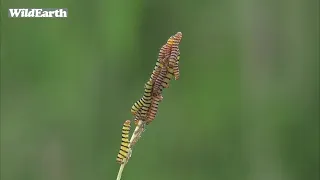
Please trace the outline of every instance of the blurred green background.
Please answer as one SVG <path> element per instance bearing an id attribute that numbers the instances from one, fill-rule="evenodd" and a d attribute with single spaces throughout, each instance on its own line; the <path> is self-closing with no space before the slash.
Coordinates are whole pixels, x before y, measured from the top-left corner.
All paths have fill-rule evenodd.
<path id="1" fill-rule="evenodd" d="M 127 119 L 133 119 L 130 110 L 133 103 L 141 97 L 144 85 L 152 71 L 160 48 L 170 36 L 181 30 L 184 35 L 180 46 L 181 56 L 180 66 L 181 76 L 178 81 L 172 81 L 169 89 L 165 89 L 164 99 L 160 105 L 158 116 L 148 128 L 134 149 L 132 157 L 124 171 L 122 180 L 193 180 L 204 179 L 227 180 L 319 180 L 319 34 L 319 2 L 315 0 L 256 1 L 252 0 L 157 1 L 101 0 L 94 1 L 54 0 L 43 1 L 37 0 L 8 0 L 2 2 L 1 45 L 1 180 L 115 180 L 119 167 L 115 161 L 120 145 L 122 124 Z M 8 19 L 8 8 L 27 8 L 69 8 L 68 19 Z"/>

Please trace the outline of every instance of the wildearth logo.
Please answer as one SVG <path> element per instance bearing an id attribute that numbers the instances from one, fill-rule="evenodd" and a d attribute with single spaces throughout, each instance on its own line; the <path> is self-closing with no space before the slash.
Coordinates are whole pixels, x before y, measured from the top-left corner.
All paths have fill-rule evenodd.
<path id="1" fill-rule="evenodd" d="M 68 15 L 68 9 L 66 8 L 23 8 L 21 9 L 9 9 L 8 12 L 8 17 L 11 18 L 66 18 Z"/>

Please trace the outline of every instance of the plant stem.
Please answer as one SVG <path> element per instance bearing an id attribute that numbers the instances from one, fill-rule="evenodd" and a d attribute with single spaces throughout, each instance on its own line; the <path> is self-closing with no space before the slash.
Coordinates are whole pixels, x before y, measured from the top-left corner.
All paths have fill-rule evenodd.
<path id="1" fill-rule="evenodd" d="M 118 175 L 116 180 L 121 180 L 122 173 L 125 166 L 125 164 L 121 164 L 118 174 Z"/>

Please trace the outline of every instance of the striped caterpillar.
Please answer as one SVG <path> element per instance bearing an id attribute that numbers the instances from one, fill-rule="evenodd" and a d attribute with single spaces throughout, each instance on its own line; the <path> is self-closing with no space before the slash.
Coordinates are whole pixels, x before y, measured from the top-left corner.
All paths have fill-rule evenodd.
<path id="1" fill-rule="evenodd" d="M 130 125 L 131 121 L 130 120 L 126 120 L 123 125 L 122 130 L 122 139 L 120 149 L 118 154 L 116 160 L 119 164 L 123 164 L 124 163 L 130 158 L 131 150 L 129 146 L 129 141 Z"/>

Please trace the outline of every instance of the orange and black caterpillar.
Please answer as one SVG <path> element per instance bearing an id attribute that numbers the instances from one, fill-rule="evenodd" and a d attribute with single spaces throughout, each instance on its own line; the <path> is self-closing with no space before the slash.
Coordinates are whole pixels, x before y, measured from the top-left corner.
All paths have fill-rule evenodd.
<path id="1" fill-rule="evenodd" d="M 134 116 L 135 115 L 139 112 L 142 117 L 144 117 L 148 110 L 150 106 L 151 100 L 151 95 L 153 87 L 153 84 L 150 79 L 146 84 L 145 84 L 143 97 L 133 104 L 132 109 L 131 107 L 131 112 Z"/>
<path id="2" fill-rule="evenodd" d="M 150 78 L 148 82 L 150 83 L 150 88 L 152 85 L 152 90 L 146 89 L 145 88 L 145 92 L 151 92 L 151 96 L 150 104 L 145 110 L 148 108 L 150 109 L 146 113 L 140 108 L 144 106 L 144 103 L 140 102 L 141 103 L 137 102 L 136 106 L 132 108 L 133 115 L 136 115 L 134 120 L 135 124 L 140 126 L 138 131 L 134 133 L 135 137 L 130 144 L 132 148 L 140 138 L 141 134 L 145 129 L 145 125 L 150 124 L 155 118 L 159 109 L 159 105 L 163 98 L 162 95 L 162 90 L 169 87 L 169 82 L 172 78 L 174 76 L 176 80 L 180 77 L 179 66 L 180 54 L 179 45 L 182 38 L 182 33 L 178 31 L 178 33 L 170 37 L 165 45 L 162 46 L 158 55 L 157 61 Z"/>
<path id="3" fill-rule="evenodd" d="M 173 66 L 173 73 L 176 81 L 177 80 L 178 80 L 180 76 L 179 66 L 180 56 L 180 51 L 178 47 L 178 53 L 176 62 Z"/>
<path id="4" fill-rule="evenodd" d="M 167 44 L 162 47 L 159 54 L 159 58 L 161 58 L 163 63 L 166 67 L 169 67 L 174 69 L 174 75 L 176 80 L 179 79 L 180 74 L 179 73 L 179 68 L 178 66 L 180 55 L 179 45 L 181 41 L 182 37 L 182 33 L 180 32 L 179 32 L 172 36 L 171 36 L 167 42 Z"/>
<path id="5" fill-rule="evenodd" d="M 174 75 L 174 69 L 173 69 L 169 67 L 167 68 L 162 68 L 158 77 L 155 81 L 154 84 L 151 103 L 149 110 L 147 114 L 147 118 L 146 119 L 147 123 L 146 123 L 147 125 L 151 123 L 155 118 L 157 114 L 159 107 L 159 105 L 163 98 L 162 94 L 162 90 L 169 87 L 169 82 Z"/>
<path id="6" fill-rule="evenodd" d="M 179 32 L 169 38 L 166 43 L 161 48 L 158 55 L 158 58 L 150 79 L 151 79 L 153 83 L 158 77 L 162 68 L 167 67 L 165 68 L 169 68 L 169 67 L 174 69 L 174 75 L 176 80 L 179 79 L 179 70 L 178 63 L 180 56 L 180 52 L 179 47 L 178 47 L 181 41 L 182 37 L 182 33 L 180 32 Z"/>
<path id="7" fill-rule="evenodd" d="M 171 47 L 170 55 L 169 60 L 169 67 L 173 68 L 174 66 L 177 62 L 178 57 L 180 53 L 179 50 L 179 45 L 181 41 L 182 37 L 182 33 L 180 32 L 179 32 L 175 34 L 173 38 L 174 38 L 173 43 Z"/>
<path id="8" fill-rule="evenodd" d="M 153 90 L 152 92 L 153 96 L 157 96 L 161 94 L 162 94 L 162 90 L 169 87 L 169 82 L 175 74 L 175 73 L 179 73 L 178 62 L 173 68 L 167 67 L 168 68 L 163 68 L 161 69 L 157 79 L 155 80 Z M 178 54 L 177 61 L 179 61 L 180 57 Z"/>
<path id="9" fill-rule="evenodd" d="M 162 94 L 161 96 L 163 88 L 169 87 L 169 82 L 173 75 L 173 69 L 171 68 L 162 68 L 160 73 L 158 77 L 155 81 L 152 88 L 151 93 L 152 91 L 151 95 L 150 106 L 148 106 L 148 111 L 147 112 L 143 111 L 147 109 L 147 108 L 143 109 L 139 109 L 135 115 L 135 123 L 137 126 L 137 124 L 139 120 L 146 121 L 147 123 L 148 124 L 155 119 L 159 107 L 159 103 L 163 100 Z"/>
<path id="10" fill-rule="evenodd" d="M 161 94 L 163 89 L 169 87 L 169 82 L 173 76 L 177 79 L 179 78 L 179 67 L 178 65 L 180 57 L 180 51 L 178 47 L 182 37 L 182 33 L 178 32 L 167 40 L 167 43 L 161 47 L 156 64 L 149 80 L 145 86 L 144 93 L 143 97 L 134 104 L 131 109 L 131 113 L 135 116 L 135 123 L 139 120 L 150 122 L 154 119 L 157 113 L 159 104 L 163 98 Z"/>
<path id="11" fill-rule="evenodd" d="M 141 118 L 141 114 L 137 114 L 135 118 L 135 124 L 137 124 L 138 120 L 146 121 L 147 123 L 148 124 L 154 120 L 158 111 L 159 105 L 163 98 L 162 95 L 162 90 L 169 87 L 169 81 L 173 78 L 171 77 L 175 76 L 175 78 L 179 78 L 179 69 L 178 65 L 180 57 L 180 51 L 178 46 L 174 52 L 175 53 L 177 53 L 177 56 L 172 56 L 175 60 L 174 59 L 175 63 L 172 69 L 169 65 L 169 58 L 171 57 L 172 49 L 171 51 L 172 47 L 176 42 L 177 46 L 180 43 L 182 35 L 181 33 L 177 33 L 176 35 L 170 37 L 165 45 L 162 46 L 159 53 L 157 62 L 150 79 L 149 81 L 153 82 L 152 96 L 148 112 L 147 113 L 146 118 Z"/>
<path id="12" fill-rule="evenodd" d="M 160 50 L 158 56 L 158 60 L 160 60 L 161 61 L 170 56 L 171 52 L 171 48 L 174 43 L 174 36 L 172 36 L 167 40 L 166 44 L 163 45 Z"/>
<path id="13" fill-rule="evenodd" d="M 173 69 L 171 68 L 162 68 L 157 79 L 155 80 L 153 90 L 152 92 L 153 96 L 157 96 L 162 94 L 162 90 L 169 87 L 169 82 L 173 76 Z"/>
<path id="14" fill-rule="evenodd" d="M 161 47 L 156 64 L 151 75 L 150 79 L 153 84 L 158 77 L 161 70 L 161 69 L 165 67 L 165 58 L 168 58 L 170 54 L 169 55 L 170 49 L 170 47 L 173 42 L 173 37 L 170 37 L 166 44 Z"/>
<path id="15" fill-rule="evenodd" d="M 159 105 L 163 98 L 161 94 L 160 95 L 154 96 L 153 97 L 151 103 L 151 105 L 148 112 L 147 116 L 146 125 L 150 124 L 155 118 L 157 114 L 159 107 Z"/>
<path id="16" fill-rule="evenodd" d="M 129 146 L 130 142 L 129 141 L 130 125 L 131 121 L 130 120 L 126 120 L 123 125 L 122 130 L 122 139 L 120 149 L 118 154 L 116 160 L 119 164 L 122 164 L 126 162 L 130 157 L 131 150 Z"/>
<path id="17" fill-rule="evenodd" d="M 141 120 L 145 121 L 147 125 L 152 122 L 155 118 L 157 114 L 160 102 L 161 102 L 163 98 L 162 95 L 157 95 L 159 96 L 153 96 L 152 98 L 150 107 L 146 117 L 145 120 L 141 119 L 138 113 L 137 116 L 136 116 L 134 121 L 135 123 L 135 125 L 137 125 L 139 120 Z"/>
<path id="18" fill-rule="evenodd" d="M 136 126 L 139 120 L 146 121 L 146 123 L 147 125 L 154 120 L 158 111 L 159 105 L 163 98 L 162 95 L 162 90 L 165 88 L 169 87 L 169 82 L 170 80 L 173 76 L 173 69 L 171 68 L 162 68 L 160 73 L 157 79 L 155 80 L 152 91 L 152 97 L 150 103 L 149 109 L 147 113 L 145 118 L 142 117 L 140 111 L 136 114 L 135 121 Z"/>

